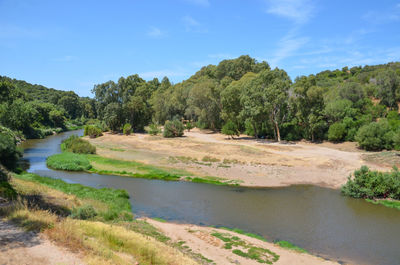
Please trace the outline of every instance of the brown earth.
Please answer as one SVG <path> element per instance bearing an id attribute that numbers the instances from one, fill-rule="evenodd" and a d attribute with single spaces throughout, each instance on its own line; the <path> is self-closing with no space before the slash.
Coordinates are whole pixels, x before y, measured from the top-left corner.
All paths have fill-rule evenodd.
<path id="1" fill-rule="evenodd" d="M 255 260 L 242 257 L 232 253 L 232 249 L 225 249 L 224 247 L 225 243 L 211 234 L 217 232 L 224 234 L 230 234 L 231 236 L 235 236 L 256 247 L 267 249 L 279 255 L 279 260 L 273 263 L 277 265 L 288 265 L 299 264 L 310 265 L 325 264 L 323 265 L 338 264 L 337 262 L 330 261 L 304 253 L 300 253 L 295 251 L 282 248 L 272 243 L 262 241 L 257 239 L 233 232 L 209 227 L 204 227 L 188 224 L 178 224 L 161 222 L 150 219 L 145 220 L 159 229 L 174 241 L 179 242 L 195 253 L 201 253 L 205 258 L 210 259 L 216 263 L 214 264 L 231 264 L 254 265 L 259 265 L 260 263 Z"/>
<path id="2" fill-rule="evenodd" d="M 0 220 L 0 264 L 5 265 L 52 265 L 56 264 L 73 265 L 84 264 L 79 257 L 75 254 L 56 246 L 43 235 L 32 232 L 27 232 L 6 221 Z"/>
<path id="3" fill-rule="evenodd" d="M 358 149 L 354 143 L 343 143 L 339 144 L 327 143 L 318 144 L 303 142 L 281 144 L 266 140 L 259 140 L 243 135 L 235 139 L 230 139 L 221 134 L 195 129 L 190 132 L 185 132 L 185 137 L 168 139 L 160 136 L 152 136 L 145 134 L 138 134 L 127 136 L 107 133 L 102 137 L 88 140 L 97 147 L 97 153 L 105 157 L 123 160 L 134 160 L 149 164 L 183 169 L 199 176 L 215 176 L 236 182 L 243 186 L 273 187 L 297 184 L 311 184 L 334 188 L 338 188 L 347 181 L 347 177 L 355 170 L 366 164 L 372 169 L 389 170 L 386 165 L 377 165 L 370 161 L 363 160 L 364 151 Z"/>

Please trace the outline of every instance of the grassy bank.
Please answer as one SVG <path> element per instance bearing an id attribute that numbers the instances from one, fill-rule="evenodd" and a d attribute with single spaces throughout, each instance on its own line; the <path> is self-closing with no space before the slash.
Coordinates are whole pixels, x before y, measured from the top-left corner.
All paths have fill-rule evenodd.
<path id="1" fill-rule="evenodd" d="M 18 198 L 11 203 L 0 208 L 0 216 L 19 225 L 27 230 L 41 232 L 58 244 L 64 246 L 73 251 L 78 251 L 84 255 L 84 261 L 89 264 L 198 264 L 196 261 L 172 247 L 168 238 L 159 232 L 147 222 L 135 220 L 131 220 L 130 208 L 127 194 L 123 191 L 110 189 L 96 189 L 76 184 L 69 184 L 62 181 L 31 174 L 16 175 L 12 178 L 10 187 L 18 194 Z M 74 215 L 74 210 L 84 206 L 93 208 L 99 214 L 87 218 L 83 215 Z M 115 214 L 113 219 L 107 219 L 111 210 Z M 128 210 L 130 218 L 126 218 Z"/>
<path id="2" fill-rule="evenodd" d="M 48 167 L 59 170 L 79 171 L 83 171 L 100 174 L 116 175 L 139 178 L 156 179 L 170 181 L 177 181 L 182 180 L 200 183 L 204 183 L 218 185 L 227 185 L 238 186 L 239 184 L 235 181 L 228 181 L 222 178 L 209 176 L 203 177 L 193 176 L 193 174 L 187 171 L 178 169 L 150 165 L 134 161 L 128 161 L 113 159 L 91 154 L 78 154 L 67 152 L 63 152 L 63 153 L 50 156 L 46 162 Z"/>

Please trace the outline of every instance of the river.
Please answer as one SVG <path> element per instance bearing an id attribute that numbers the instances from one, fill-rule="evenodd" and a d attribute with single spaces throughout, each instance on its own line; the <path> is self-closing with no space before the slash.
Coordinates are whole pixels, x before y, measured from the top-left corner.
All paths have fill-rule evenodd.
<path id="1" fill-rule="evenodd" d="M 198 183 L 152 180 L 75 172 L 56 171 L 47 168 L 45 162 L 48 156 L 60 152 L 60 142 L 73 134 L 83 135 L 81 130 L 51 136 L 37 140 L 29 140 L 22 144 L 24 151 L 24 158 L 30 162 L 29 172 L 45 176 L 62 179 L 71 183 L 78 183 L 94 187 L 109 187 L 127 190 L 131 197 L 132 210 L 136 216 L 159 217 L 174 222 L 232 227 L 259 234 L 270 240 L 287 240 L 309 251 L 313 254 L 345 263 L 360 264 L 374 264 L 391 265 L 400 264 L 400 211 L 369 203 L 363 200 L 344 197 L 336 190 L 307 185 L 299 185 L 281 188 L 249 188 L 220 186 Z"/>

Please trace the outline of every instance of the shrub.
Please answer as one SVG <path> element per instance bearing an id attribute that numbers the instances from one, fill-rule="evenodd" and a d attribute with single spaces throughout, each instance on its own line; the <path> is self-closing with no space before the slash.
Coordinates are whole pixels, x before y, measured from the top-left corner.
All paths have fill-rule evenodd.
<path id="1" fill-rule="evenodd" d="M 194 128 L 194 126 L 190 121 L 188 122 L 187 122 L 185 127 L 188 132 L 190 132 L 190 130 Z"/>
<path id="2" fill-rule="evenodd" d="M 385 140 L 385 135 L 390 129 L 388 125 L 387 121 L 384 120 L 379 122 L 373 122 L 367 125 L 362 126 L 358 131 L 355 138 L 359 145 L 363 148 L 367 150 L 374 151 L 378 151 L 388 147 L 388 142 L 387 136 Z"/>
<path id="3" fill-rule="evenodd" d="M 371 199 L 376 198 L 389 198 L 393 199 L 398 200 L 400 199 L 400 174 L 399 170 L 395 166 L 391 172 L 385 172 L 371 171 L 368 167 L 364 166 L 354 172 L 354 176 L 349 176 L 346 184 L 342 186 L 341 192 L 345 195 L 350 196 L 356 198 L 367 198 Z"/>
<path id="4" fill-rule="evenodd" d="M 132 130 L 132 126 L 128 123 L 126 123 L 123 127 L 123 134 L 128 135 L 130 135 Z"/>
<path id="5" fill-rule="evenodd" d="M 60 170 L 77 171 L 82 171 L 91 169 L 92 166 L 91 166 L 89 161 L 85 156 L 80 154 L 69 153 L 65 152 L 67 153 L 56 154 L 51 156 L 47 158 L 46 162 L 47 166 L 51 168 Z"/>
<path id="6" fill-rule="evenodd" d="M 183 136 L 184 132 L 184 126 L 182 122 L 178 120 L 174 120 L 172 121 L 166 121 L 165 126 L 164 124 L 163 136 L 167 138 L 175 137 L 179 137 Z"/>
<path id="7" fill-rule="evenodd" d="M 82 206 L 77 208 L 73 208 L 71 214 L 71 218 L 85 220 L 94 218 L 97 214 L 96 210 L 94 209 L 92 205 L 84 205 Z"/>
<path id="8" fill-rule="evenodd" d="M 343 140 L 346 132 L 346 128 L 345 128 L 344 124 L 340 123 L 333 123 L 329 128 L 328 133 L 328 137 L 329 141 L 331 141 L 338 142 Z"/>
<path id="9" fill-rule="evenodd" d="M 99 128 L 99 127 L 92 125 L 86 125 L 84 129 L 84 136 L 89 136 L 91 138 L 95 138 L 103 135 L 102 133 L 102 129 Z"/>
<path id="10" fill-rule="evenodd" d="M 95 154 L 96 152 L 96 147 L 92 145 L 87 141 L 83 139 L 82 139 L 75 135 L 71 135 L 69 138 L 63 141 L 61 147 L 63 151 L 74 152 L 72 153 L 89 154 Z"/>
<path id="11" fill-rule="evenodd" d="M 0 163 L 2 164 L 9 169 L 14 169 L 19 159 L 22 155 L 22 151 L 16 146 L 16 140 L 11 136 L 7 134 L 1 133 L 0 134 Z"/>
<path id="12" fill-rule="evenodd" d="M 153 123 L 152 124 L 151 123 L 147 129 L 147 132 L 151 135 L 157 135 L 161 133 L 161 130 L 157 124 Z"/>
<path id="13" fill-rule="evenodd" d="M 222 133 L 231 137 L 232 139 L 234 135 L 238 136 L 240 135 L 237 127 L 235 123 L 231 121 L 227 121 L 222 128 Z"/>

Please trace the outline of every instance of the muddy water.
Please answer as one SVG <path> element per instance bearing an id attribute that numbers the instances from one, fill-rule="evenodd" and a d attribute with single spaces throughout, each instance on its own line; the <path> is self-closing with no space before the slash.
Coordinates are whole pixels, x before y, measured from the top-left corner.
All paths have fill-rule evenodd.
<path id="1" fill-rule="evenodd" d="M 25 152 L 24 156 L 30 163 L 30 171 L 41 175 L 64 179 L 65 181 L 97 187 L 110 187 L 124 189 L 130 193 L 133 212 L 138 216 L 160 217 L 172 221 L 208 225 L 235 227 L 251 232 L 260 234 L 271 240 L 287 240 L 323 257 L 348 263 L 361 264 L 400 264 L 400 211 L 354 199 L 343 197 L 338 191 L 314 186 L 294 186 L 283 188 L 260 189 L 227 187 L 196 183 L 171 182 L 82 173 L 71 173 L 47 169 L 45 162 L 47 156 L 60 152 L 59 144 L 64 139 L 77 132 L 69 132 L 39 140 L 30 140 L 24 143 Z"/>

